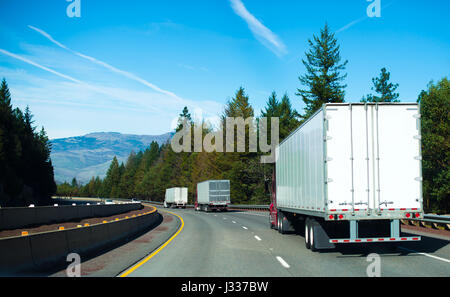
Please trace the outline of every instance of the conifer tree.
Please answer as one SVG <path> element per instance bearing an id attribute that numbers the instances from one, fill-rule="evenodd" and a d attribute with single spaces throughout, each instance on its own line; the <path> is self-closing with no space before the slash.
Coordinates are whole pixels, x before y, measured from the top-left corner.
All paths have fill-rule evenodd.
<path id="1" fill-rule="evenodd" d="M 395 92 L 399 85 L 389 82 L 390 78 L 390 72 L 387 71 L 386 68 L 382 68 L 381 71 L 380 76 L 372 79 L 373 85 L 372 90 L 376 92 L 380 96 L 370 94 L 365 97 L 363 97 L 362 102 L 399 102 L 398 98 L 399 94 Z"/>
<path id="2" fill-rule="evenodd" d="M 330 30 L 328 23 L 322 28 L 319 36 L 313 36 L 313 40 L 309 39 L 308 41 L 310 49 L 305 53 L 306 57 L 302 62 L 306 69 L 306 74 L 299 77 L 300 82 L 304 88 L 299 88 L 297 95 L 301 97 L 306 106 L 305 112 L 302 116 L 304 121 L 313 114 L 325 103 L 339 103 L 344 102 L 345 92 L 346 85 L 342 84 L 347 75 L 340 73 L 345 70 L 348 61 L 341 62 L 340 46 L 338 44 L 334 34 Z"/>

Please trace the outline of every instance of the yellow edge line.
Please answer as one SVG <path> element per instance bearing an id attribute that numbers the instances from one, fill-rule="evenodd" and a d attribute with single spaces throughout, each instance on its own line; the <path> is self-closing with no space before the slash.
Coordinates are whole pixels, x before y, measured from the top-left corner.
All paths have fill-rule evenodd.
<path id="1" fill-rule="evenodd" d="M 168 213 L 174 215 L 180 219 L 181 223 L 181 225 L 177 232 L 167 241 L 161 246 L 156 250 L 148 256 L 121 274 L 119 277 L 126 277 L 147 262 L 157 254 L 169 244 L 172 240 L 178 236 L 184 227 L 184 221 L 181 216 L 178 215 L 174 213 L 166 211 Z"/>

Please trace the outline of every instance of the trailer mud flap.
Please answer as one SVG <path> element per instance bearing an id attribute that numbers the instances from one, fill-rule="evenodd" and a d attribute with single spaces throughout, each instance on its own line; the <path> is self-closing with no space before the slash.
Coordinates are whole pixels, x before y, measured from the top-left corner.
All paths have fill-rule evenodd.
<path id="1" fill-rule="evenodd" d="M 314 221 L 313 225 L 314 231 L 315 243 L 316 249 L 320 250 L 323 249 L 333 249 L 337 246 L 335 244 L 331 242 L 330 238 L 326 232 L 322 225 L 315 221 Z"/>

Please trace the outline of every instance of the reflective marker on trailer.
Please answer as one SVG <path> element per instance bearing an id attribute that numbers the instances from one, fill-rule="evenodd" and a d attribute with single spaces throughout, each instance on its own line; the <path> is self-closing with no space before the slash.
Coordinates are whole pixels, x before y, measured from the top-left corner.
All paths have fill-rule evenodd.
<path id="1" fill-rule="evenodd" d="M 366 238 L 346 239 L 330 239 L 329 243 L 369 243 L 380 242 L 384 242 L 391 241 L 389 242 L 409 241 L 420 241 L 422 237 L 400 237 L 398 238 Z"/>

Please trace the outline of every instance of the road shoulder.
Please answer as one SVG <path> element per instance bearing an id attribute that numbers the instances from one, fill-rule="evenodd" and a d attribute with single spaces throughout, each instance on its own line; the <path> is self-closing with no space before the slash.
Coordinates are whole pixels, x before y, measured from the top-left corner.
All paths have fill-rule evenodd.
<path id="1" fill-rule="evenodd" d="M 162 217 L 162 222 L 155 228 L 141 236 L 119 247 L 104 253 L 96 257 L 83 262 L 83 258 L 81 265 L 81 277 L 113 277 L 117 276 L 150 254 L 155 250 L 166 242 L 180 227 L 180 221 L 175 217 L 165 212 L 159 212 Z M 64 270 L 50 276 L 55 277 L 66 277 L 66 271 Z"/>

